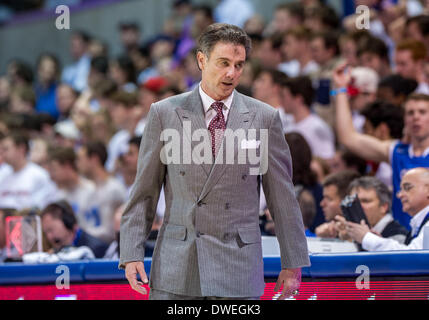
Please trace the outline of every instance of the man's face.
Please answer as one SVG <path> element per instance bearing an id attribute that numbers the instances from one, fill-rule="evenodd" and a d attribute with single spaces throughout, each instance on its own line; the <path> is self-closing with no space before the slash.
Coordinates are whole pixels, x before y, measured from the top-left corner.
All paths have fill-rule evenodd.
<path id="1" fill-rule="evenodd" d="M 319 37 L 314 39 L 311 42 L 311 47 L 313 59 L 317 64 L 323 65 L 331 59 L 331 55 L 329 50 L 325 48 L 324 40 Z"/>
<path id="2" fill-rule="evenodd" d="M 381 205 L 380 201 L 378 197 L 375 189 L 353 188 L 350 193 L 350 195 L 356 194 L 359 199 L 361 203 L 362 208 L 368 220 L 370 227 L 374 227 L 387 212 L 388 208 L 388 204 Z"/>
<path id="3" fill-rule="evenodd" d="M 429 101 L 419 100 L 409 100 L 405 106 L 405 126 L 412 139 L 423 140 L 429 138 Z"/>
<path id="4" fill-rule="evenodd" d="M 58 87 L 56 94 L 56 100 L 58 107 L 58 108 L 61 113 L 65 113 L 69 112 L 72 108 L 76 100 L 76 98 L 72 90 L 72 88 L 67 85 L 62 85 Z"/>
<path id="5" fill-rule="evenodd" d="M 58 161 L 54 160 L 53 160 L 49 162 L 48 170 L 51 178 L 58 186 L 60 186 L 67 182 L 67 175 L 65 172 L 65 165 L 61 165 Z"/>
<path id="6" fill-rule="evenodd" d="M 10 138 L 6 138 L 1 141 L 2 145 L 2 152 L 4 160 L 8 164 L 13 166 L 17 159 L 21 159 L 23 156 L 23 151 L 19 147 L 15 145 L 14 141 Z"/>
<path id="7" fill-rule="evenodd" d="M 125 152 L 124 158 L 125 164 L 127 169 L 131 170 L 136 171 L 137 167 L 138 160 L 139 148 L 138 146 L 134 144 L 130 144 L 128 150 L 126 154 Z"/>
<path id="8" fill-rule="evenodd" d="M 340 197 L 338 193 L 338 189 L 337 186 L 333 185 L 328 185 L 323 188 L 323 198 L 320 204 L 322 208 L 325 218 L 326 221 L 332 221 L 336 215 L 342 215 L 340 204 L 342 199 Z"/>
<path id="9" fill-rule="evenodd" d="M 214 47 L 208 58 L 203 52 L 198 52 L 197 57 L 198 64 L 202 72 L 202 89 L 212 98 L 218 101 L 223 100 L 230 96 L 235 88 L 239 83 L 240 77 L 242 73 L 246 57 L 246 54 L 244 46 L 229 43 L 219 42 Z"/>
<path id="10" fill-rule="evenodd" d="M 275 86 L 269 73 L 265 72 L 261 72 L 254 82 L 252 89 L 252 91 L 253 97 L 257 99 L 265 102 L 272 96 L 273 92 L 273 87 Z"/>
<path id="11" fill-rule="evenodd" d="M 279 32 L 283 32 L 288 30 L 292 28 L 293 27 L 292 18 L 288 10 L 276 10 L 274 13 L 274 20 L 273 22 L 275 31 Z"/>
<path id="12" fill-rule="evenodd" d="M 79 173 L 84 174 L 82 175 L 86 176 L 90 175 L 92 169 L 93 169 L 91 165 L 90 159 L 88 156 L 87 151 L 85 147 L 82 147 L 78 150 L 77 155 L 77 166 Z"/>
<path id="13" fill-rule="evenodd" d="M 129 47 L 137 46 L 139 41 L 140 35 L 138 30 L 131 28 L 124 28 L 126 29 L 122 29 L 120 33 L 121 43 L 122 43 L 124 47 L 128 48 Z"/>
<path id="14" fill-rule="evenodd" d="M 42 219 L 42 229 L 48 241 L 52 246 L 56 250 L 58 250 L 65 246 L 71 245 L 73 241 L 74 237 L 73 231 L 67 229 L 64 224 L 61 220 L 54 217 L 50 214 L 45 214 Z"/>
<path id="15" fill-rule="evenodd" d="M 120 103 L 116 103 L 108 110 L 111 118 L 114 125 L 117 129 L 122 129 L 127 122 L 128 120 L 128 111 L 126 107 L 122 104 Z"/>
<path id="16" fill-rule="evenodd" d="M 87 46 L 80 36 L 76 35 L 73 35 L 71 38 L 71 44 L 70 49 L 72 57 L 76 60 L 80 59 L 82 55 L 84 55 L 86 51 L 87 47 Z"/>
<path id="17" fill-rule="evenodd" d="M 382 64 L 382 61 L 380 57 L 373 53 L 367 52 L 365 52 L 360 55 L 360 62 L 361 66 L 370 68 L 380 73 Z"/>
<path id="18" fill-rule="evenodd" d="M 291 92 L 289 88 L 285 87 L 284 86 L 281 90 L 281 99 L 283 108 L 286 113 L 291 113 L 295 110 L 294 105 L 295 99 Z"/>
<path id="19" fill-rule="evenodd" d="M 417 74 L 419 70 L 419 65 L 421 64 L 413 60 L 411 51 L 409 50 L 400 50 L 395 52 L 395 58 L 396 72 L 403 77 L 416 80 Z"/>
<path id="20" fill-rule="evenodd" d="M 281 48 L 283 56 L 285 57 L 287 61 L 289 61 L 295 59 L 299 56 L 300 42 L 294 36 L 290 35 L 286 35 L 283 40 L 282 46 Z"/>
<path id="21" fill-rule="evenodd" d="M 400 190 L 397 194 L 397 197 L 402 201 L 403 211 L 408 213 L 413 216 L 415 215 L 429 204 L 429 198 L 428 200 L 429 190 L 429 183 L 425 182 L 421 176 L 421 172 L 415 170 L 411 170 L 403 176 L 400 186 Z"/>

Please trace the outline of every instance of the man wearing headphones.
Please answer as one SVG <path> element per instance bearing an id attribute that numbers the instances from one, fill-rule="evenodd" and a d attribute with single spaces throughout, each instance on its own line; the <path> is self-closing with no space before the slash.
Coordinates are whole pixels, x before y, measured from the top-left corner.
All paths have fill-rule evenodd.
<path id="1" fill-rule="evenodd" d="M 102 258 L 107 250 L 108 244 L 90 235 L 79 228 L 72 207 L 65 201 L 60 201 L 50 204 L 42 211 L 41 215 L 43 231 L 49 243 L 53 249 L 55 253 L 66 247 L 74 247 L 87 246 L 92 250 L 96 258 Z"/>

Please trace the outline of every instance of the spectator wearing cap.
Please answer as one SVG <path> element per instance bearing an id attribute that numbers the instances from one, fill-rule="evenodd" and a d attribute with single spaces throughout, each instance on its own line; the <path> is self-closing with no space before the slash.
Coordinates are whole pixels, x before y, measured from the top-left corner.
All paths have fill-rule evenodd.
<path id="1" fill-rule="evenodd" d="M 74 62 L 70 65 L 66 66 L 63 70 L 61 77 L 62 81 L 72 86 L 72 88 L 80 92 L 87 88 L 87 80 L 90 68 L 90 57 L 88 53 L 88 48 L 91 38 L 86 32 L 82 31 L 76 31 L 72 33 L 70 40 L 70 51 L 72 58 Z"/>
<path id="2" fill-rule="evenodd" d="M 350 102 L 352 111 L 353 123 L 354 126 L 357 131 L 362 132 L 365 121 L 365 117 L 361 115 L 361 111 L 369 104 L 375 102 L 377 95 L 377 87 L 379 78 L 376 72 L 372 69 L 364 67 L 355 67 L 351 72 L 351 76 L 352 78 L 347 90 L 350 97 Z"/>

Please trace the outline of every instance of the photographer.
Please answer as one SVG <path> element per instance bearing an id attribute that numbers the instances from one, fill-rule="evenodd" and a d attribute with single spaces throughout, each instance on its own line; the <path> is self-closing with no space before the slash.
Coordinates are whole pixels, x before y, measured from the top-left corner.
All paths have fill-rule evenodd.
<path id="1" fill-rule="evenodd" d="M 374 177 L 367 176 L 354 179 L 348 188 L 350 195 L 357 195 L 367 220 L 368 220 L 369 226 L 365 225 L 368 229 L 371 228 L 371 232 L 379 235 L 384 238 L 394 239 L 400 243 L 404 243 L 408 231 L 397 222 L 393 218 L 390 212 L 391 208 L 391 193 L 386 185 L 376 178 Z M 338 229 L 344 230 L 340 232 L 340 238 L 344 239 L 348 239 L 352 238 L 360 243 L 359 239 L 354 238 L 346 226 L 346 219 L 340 215 L 336 217 Z"/>
<path id="2" fill-rule="evenodd" d="M 391 238 L 383 238 L 371 231 L 367 225 L 362 220 L 360 224 L 347 221 L 337 218 L 338 221 L 343 221 L 347 234 L 355 241 L 362 244 L 362 248 L 368 251 L 406 250 L 414 250 L 423 249 L 423 232 L 421 232 L 425 225 L 428 225 L 429 217 L 429 169 L 425 168 L 415 168 L 410 170 L 403 176 L 400 187 L 400 191 L 396 194 L 402 203 L 405 212 L 409 213 L 412 217 L 410 224 L 412 228 L 407 235 L 403 244 L 396 240 Z"/>

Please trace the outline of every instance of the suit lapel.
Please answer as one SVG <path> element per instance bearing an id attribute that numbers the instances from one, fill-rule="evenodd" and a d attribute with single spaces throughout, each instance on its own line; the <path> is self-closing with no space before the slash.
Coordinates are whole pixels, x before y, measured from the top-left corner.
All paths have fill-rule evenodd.
<path id="1" fill-rule="evenodd" d="M 239 129 L 243 129 L 246 133 L 252 122 L 255 115 L 255 111 L 248 109 L 238 92 L 234 92 L 234 97 L 232 103 L 231 108 L 228 115 L 227 124 L 226 128 L 231 130 L 235 132 L 235 131 Z M 203 199 L 218 181 L 224 173 L 228 165 L 232 164 L 225 164 L 225 159 L 222 152 L 218 152 L 215 162 L 211 169 L 210 174 L 199 198 L 199 200 Z M 237 161 L 237 157 L 238 149 L 240 146 L 240 141 L 238 141 L 238 145 L 234 147 L 235 156 L 234 154 L 234 160 Z M 225 136 L 222 142 L 223 147 L 225 143 Z"/>
<path id="2" fill-rule="evenodd" d="M 192 133 L 198 130 L 207 130 L 209 136 L 210 135 L 207 129 L 204 117 L 204 111 L 201 99 L 199 92 L 199 88 L 197 86 L 192 92 L 186 100 L 183 106 L 176 108 L 176 111 L 182 124 L 183 133 L 189 141 L 191 146 L 191 150 L 194 150 L 194 147 L 202 142 L 192 141 Z M 202 163 L 201 166 L 208 178 L 212 165 L 210 164 L 206 164 Z M 192 164 L 192 158 L 191 161 Z"/>

